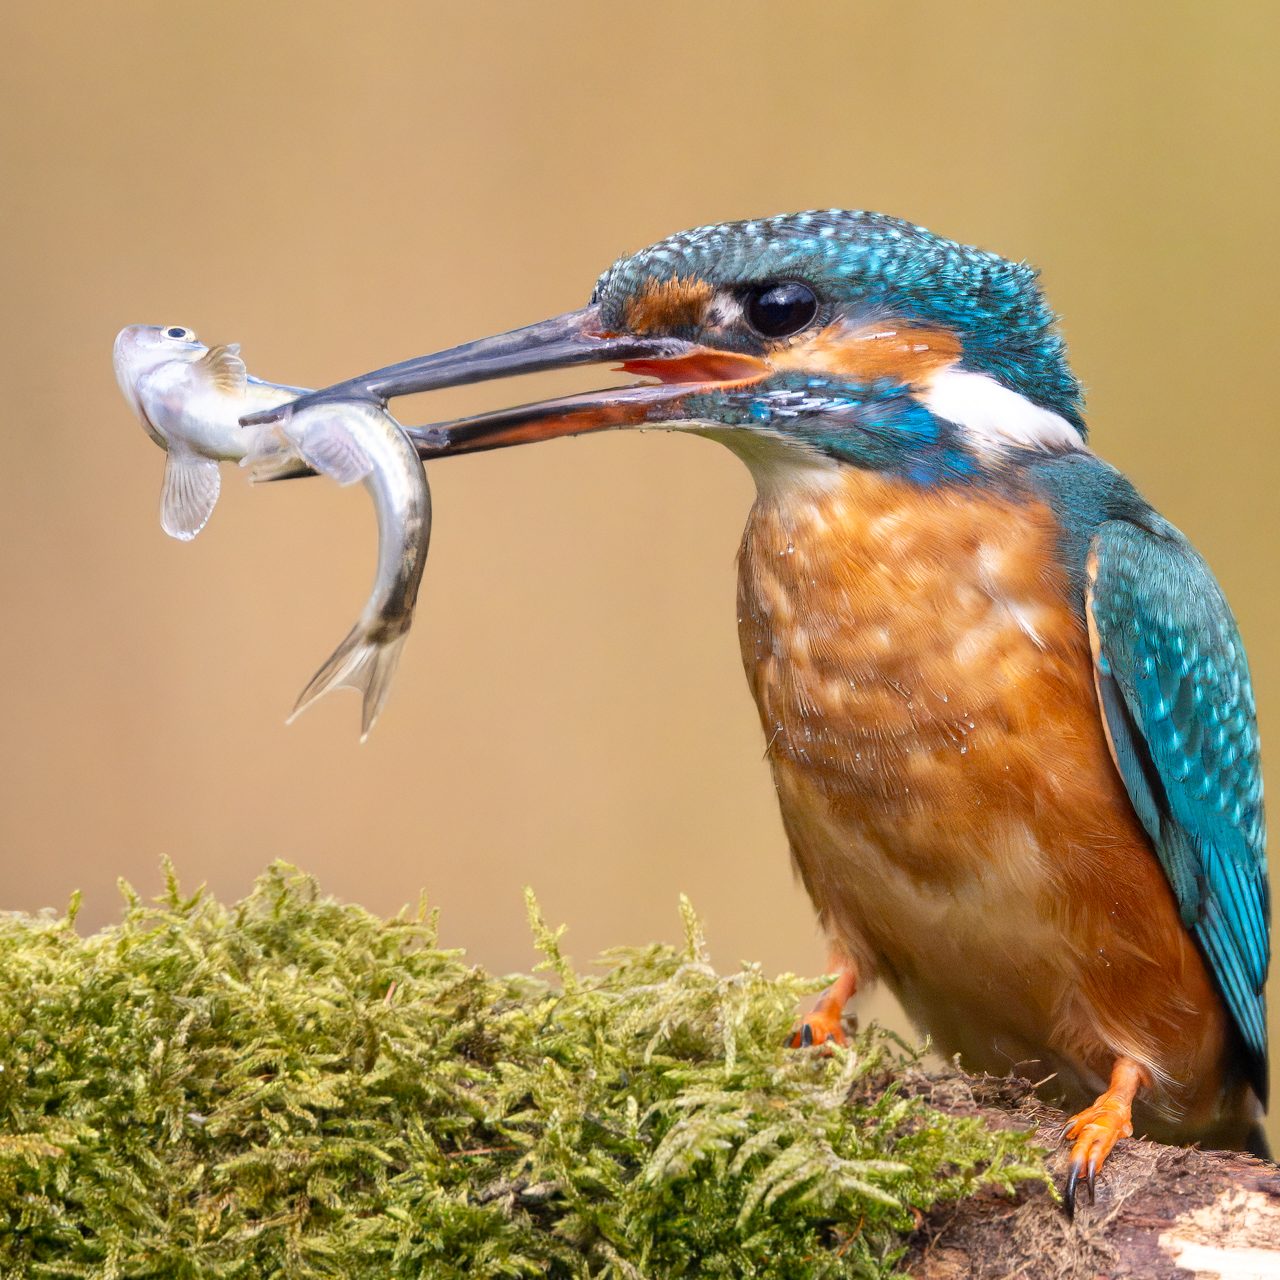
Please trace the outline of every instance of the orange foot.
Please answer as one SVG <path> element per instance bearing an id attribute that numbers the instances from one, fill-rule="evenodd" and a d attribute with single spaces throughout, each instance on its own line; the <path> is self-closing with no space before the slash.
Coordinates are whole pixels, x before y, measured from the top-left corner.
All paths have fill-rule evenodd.
<path id="1" fill-rule="evenodd" d="M 850 967 L 841 967 L 835 982 L 821 993 L 811 1011 L 802 1017 L 800 1024 L 789 1040 L 790 1048 L 808 1047 L 831 1042 L 844 1046 L 848 1042 L 842 1026 L 843 1008 L 856 989 L 857 975 Z"/>
<path id="2" fill-rule="evenodd" d="M 1071 1163 L 1064 1193 L 1065 1208 L 1069 1217 L 1074 1217 L 1078 1182 L 1084 1173 L 1091 1205 L 1094 1201 L 1097 1173 L 1118 1140 L 1132 1136 L 1131 1106 L 1138 1089 L 1151 1082 L 1145 1069 L 1134 1060 L 1122 1057 L 1115 1062 L 1108 1088 L 1095 1103 L 1074 1116 L 1065 1128 L 1064 1137 L 1072 1142 Z"/>

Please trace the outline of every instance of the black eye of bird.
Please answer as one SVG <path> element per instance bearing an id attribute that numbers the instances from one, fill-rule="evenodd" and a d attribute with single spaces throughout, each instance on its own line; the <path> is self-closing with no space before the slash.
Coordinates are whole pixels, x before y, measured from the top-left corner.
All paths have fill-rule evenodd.
<path id="1" fill-rule="evenodd" d="M 167 328 L 165 332 L 168 337 L 175 339 L 184 339 L 188 337 L 188 330 L 182 327 L 175 326 Z"/>
<path id="2" fill-rule="evenodd" d="M 746 296 L 745 305 L 746 318 L 754 329 L 765 337 L 780 338 L 792 335 L 808 326 L 817 314 L 818 302 L 812 288 L 800 282 L 789 281 L 762 283 L 751 287 Z"/>

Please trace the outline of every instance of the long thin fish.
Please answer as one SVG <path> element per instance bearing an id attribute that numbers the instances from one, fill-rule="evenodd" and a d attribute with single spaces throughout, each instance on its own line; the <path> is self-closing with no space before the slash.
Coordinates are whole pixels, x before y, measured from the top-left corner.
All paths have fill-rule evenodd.
<path id="1" fill-rule="evenodd" d="M 261 480 L 299 473 L 299 461 L 345 486 L 362 481 L 374 503 L 380 535 L 374 586 L 357 624 L 301 693 L 289 721 L 331 688 L 348 686 L 363 692 L 362 742 L 382 709 L 412 619 L 431 534 L 431 500 L 425 474 L 414 447 L 399 424 L 386 411 L 365 402 L 330 401 L 292 413 L 287 406 L 303 390 L 250 377 L 236 346 L 205 347 L 191 330 L 180 326 L 129 326 L 116 337 L 113 363 L 121 390 L 151 436 L 168 453 L 161 502 L 161 526 L 173 537 L 190 541 L 205 526 L 220 493 L 219 462 L 234 461 L 251 468 L 251 478 Z M 279 406 L 280 414 L 264 425 L 241 427 L 240 416 Z"/>
<path id="2" fill-rule="evenodd" d="M 362 741 L 368 734 L 383 705 L 410 626 L 428 550 L 431 524 L 430 492 L 415 448 L 398 422 L 383 409 L 366 401 L 316 403 L 270 424 L 284 447 L 274 451 L 267 445 L 245 460 L 255 480 L 270 480 L 278 471 L 292 472 L 297 456 L 317 471 L 347 485 L 361 481 L 373 499 L 379 530 L 377 566 L 373 588 L 358 622 L 300 694 L 290 721 L 330 689 L 346 686 L 363 693 Z"/>

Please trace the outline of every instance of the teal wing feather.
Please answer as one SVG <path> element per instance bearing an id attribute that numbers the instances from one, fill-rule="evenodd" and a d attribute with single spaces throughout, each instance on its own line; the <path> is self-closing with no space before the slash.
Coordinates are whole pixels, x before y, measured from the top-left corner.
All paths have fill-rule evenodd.
<path id="1" fill-rule="evenodd" d="M 1152 513 L 1140 523 L 1114 519 L 1099 526 L 1090 548 L 1088 602 L 1101 704 L 1122 778 L 1174 891 L 1184 921 L 1202 949 L 1244 1043 L 1248 1076 L 1263 1102 L 1266 1096 L 1267 1038 L 1263 990 L 1269 963 L 1269 895 L 1265 851 L 1265 824 L 1254 697 L 1241 638 L 1229 606 L 1205 562 L 1175 528 Z"/>

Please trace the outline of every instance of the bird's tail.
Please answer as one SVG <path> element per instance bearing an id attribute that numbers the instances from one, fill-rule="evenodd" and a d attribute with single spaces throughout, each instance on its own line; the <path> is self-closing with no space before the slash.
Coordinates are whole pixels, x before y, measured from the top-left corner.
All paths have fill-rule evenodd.
<path id="1" fill-rule="evenodd" d="M 1269 1142 L 1261 1122 L 1255 1122 L 1245 1138 L 1244 1149 L 1250 1153 L 1262 1159 L 1270 1161 L 1273 1159 Z"/>
<path id="2" fill-rule="evenodd" d="M 392 637 L 373 638 L 358 624 L 311 679 L 300 695 L 288 720 L 289 724 L 304 710 L 331 689 L 345 687 L 356 689 L 363 694 L 361 742 L 366 739 L 385 702 L 407 633 L 403 631 Z"/>

